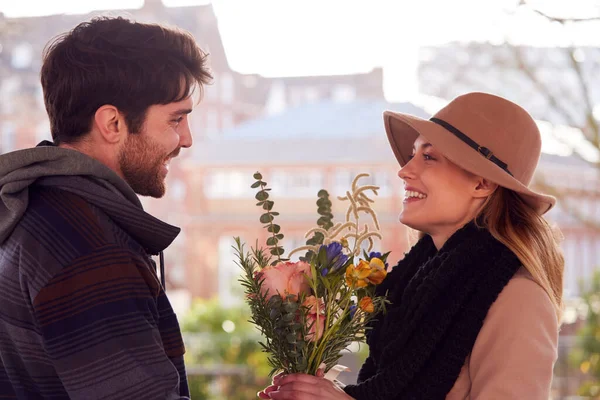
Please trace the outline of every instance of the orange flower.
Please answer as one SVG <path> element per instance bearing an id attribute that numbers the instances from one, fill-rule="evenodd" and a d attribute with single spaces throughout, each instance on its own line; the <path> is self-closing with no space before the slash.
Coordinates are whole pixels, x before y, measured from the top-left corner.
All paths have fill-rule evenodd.
<path id="1" fill-rule="evenodd" d="M 353 264 L 348 266 L 346 272 L 346 284 L 350 287 L 355 287 L 360 288 L 368 286 L 368 281 L 365 279 L 370 275 L 371 271 L 368 262 L 361 260 L 356 268 Z"/>
<path id="2" fill-rule="evenodd" d="M 380 284 L 386 277 L 387 273 L 385 265 L 382 260 L 378 258 L 374 258 L 370 260 L 369 266 L 372 271 L 366 279 L 370 283 L 376 285 Z"/>
<path id="3" fill-rule="evenodd" d="M 359 308 L 364 311 L 368 313 L 373 313 L 374 311 L 374 305 L 372 299 L 369 297 L 364 297 L 360 300 L 359 304 Z"/>
<path id="4" fill-rule="evenodd" d="M 263 295 L 268 293 L 267 300 L 278 293 L 283 299 L 288 295 L 298 296 L 298 294 L 303 293 L 309 294 L 310 290 L 310 286 L 307 277 L 311 275 L 310 265 L 305 262 L 283 262 L 273 266 L 268 266 L 262 269 L 258 274 L 258 279 L 264 279 L 261 286 L 261 292 Z"/>

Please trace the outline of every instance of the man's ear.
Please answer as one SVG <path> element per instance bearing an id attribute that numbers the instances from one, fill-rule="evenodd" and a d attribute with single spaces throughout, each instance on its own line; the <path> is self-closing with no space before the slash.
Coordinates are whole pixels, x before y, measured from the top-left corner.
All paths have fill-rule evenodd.
<path id="1" fill-rule="evenodd" d="M 98 108 L 94 116 L 94 121 L 96 129 L 100 136 L 106 143 L 117 144 L 126 137 L 128 132 L 123 116 L 115 106 L 109 105 L 103 105 L 102 107 Z"/>
<path id="2" fill-rule="evenodd" d="M 498 185 L 484 178 L 479 177 L 476 183 L 477 185 L 473 191 L 474 197 L 479 198 L 483 198 L 488 197 L 494 193 L 498 189 Z"/>

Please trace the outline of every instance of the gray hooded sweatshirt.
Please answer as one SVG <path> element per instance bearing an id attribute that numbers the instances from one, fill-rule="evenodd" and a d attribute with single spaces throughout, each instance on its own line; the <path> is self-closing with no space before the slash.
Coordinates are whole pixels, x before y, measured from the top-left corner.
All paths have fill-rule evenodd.
<path id="1" fill-rule="evenodd" d="M 77 151 L 59 148 L 48 142 L 42 142 L 37 147 L 0 155 L 0 314 L 0 395 L 21 399 L 119 399 L 123 398 L 166 399 L 187 399 L 189 395 L 183 358 L 184 348 L 177 319 L 159 281 L 150 255 L 160 254 L 175 238 L 180 229 L 163 222 L 144 211 L 138 198 L 129 185 L 105 165 Z"/>

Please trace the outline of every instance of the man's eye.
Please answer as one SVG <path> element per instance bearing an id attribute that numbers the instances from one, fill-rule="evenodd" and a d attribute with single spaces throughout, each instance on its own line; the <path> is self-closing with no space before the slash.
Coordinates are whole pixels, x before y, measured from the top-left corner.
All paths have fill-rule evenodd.
<path id="1" fill-rule="evenodd" d="M 178 118 L 171 121 L 177 124 L 179 124 L 183 119 L 183 117 L 180 117 Z"/>
<path id="2" fill-rule="evenodd" d="M 427 160 L 435 160 L 431 155 L 427 154 L 423 154 L 424 159 Z"/>

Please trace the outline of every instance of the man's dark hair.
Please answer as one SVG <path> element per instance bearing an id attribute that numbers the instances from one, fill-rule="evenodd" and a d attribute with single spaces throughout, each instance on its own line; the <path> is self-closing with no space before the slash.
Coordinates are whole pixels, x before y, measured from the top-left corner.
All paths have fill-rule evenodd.
<path id="1" fill-rule="evenodd" d="M 55 144 L 76 142 L 91 129 L 93 116 L 99 107 L 108 104 L 116 106 L 125 116 L 129 132 L 140 132 L 149 106 L 180 101 L 189 96 L 196 87 L 202 92 L 203 85 L 209 83 L 212 78 L 207 65 L 207 54 L 199 48 L 192 35 L 185 31 L 153 24 L 137 23 L 121 17 L 114 18 L 100 17 L 80 24 L 71 31 L 56 38 L 45 48 L 41 76 L 45 105 L 49 116 L 52 136 Z"/>

